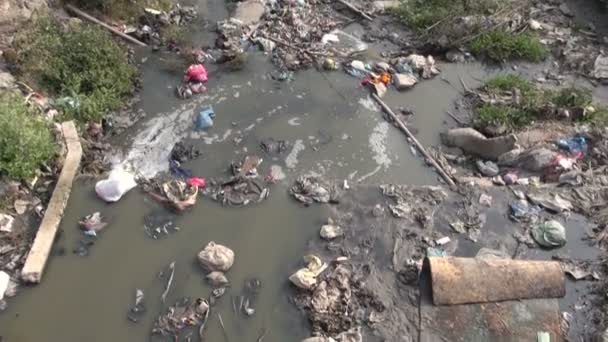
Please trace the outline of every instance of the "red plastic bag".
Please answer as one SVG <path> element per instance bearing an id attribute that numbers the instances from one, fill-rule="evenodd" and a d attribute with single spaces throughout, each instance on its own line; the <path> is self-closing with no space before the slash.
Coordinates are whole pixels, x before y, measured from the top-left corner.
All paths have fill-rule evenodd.
<path id="1" fill-rule="evenodd" d="M 187 70 L 185 81 L 190 82 L 207 82 L 208 78 L 207 71 L 205 67 L 201 64 L 192 64 Z"/>

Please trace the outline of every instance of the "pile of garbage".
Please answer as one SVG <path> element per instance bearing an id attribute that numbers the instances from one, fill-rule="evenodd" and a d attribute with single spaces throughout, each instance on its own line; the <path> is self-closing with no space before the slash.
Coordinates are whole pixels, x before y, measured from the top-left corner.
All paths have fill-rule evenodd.
<path id="1" fill-rule="evenodd" d="M 181 26 L 186 25 L 196 18 L 198 14 L 195 8 L 190 6 L 182 6 L 176 3 L 171 10 L 167 12 L 149 8 L 144 9 L 144 13 L 139 18 L 137 26 L 123 26 L 121 31 L 149 45 L 156 47 L 162 46 L 163 41 L 162 32 L 162 28 L 170 26 Z M 168 41 L 169 47 L 175 47 L 175 42 Z"/>
<path id="2" fill-rule="evenodd" d="M 325 186 L 321 184 L 321 180 L 315 177 L 300 176 L 296 180 L 293 186 L 291 187 L 290 192 L 294 197 L 297 200 L 305 204 L 309 205 L 313 203 L 329 203 L 336 196 L 335 191 L 331 191 Z"/>
<path id="3" fill-rule="evenodd" d="M 203 331 L 209 315 L 210 309 L 209 303 L 206 299 L 200 298 L 193 300 L 190 298 L 183 298 L 167 309 L 165 313 L 157 317 L 154 323 L 152 330 L 153 335 L 169 336 L 176 341 L 181 340 L 194 332 L 203 340 Z"/>
<path id="4" fill-rule="evenodd" d="M 312 337 L 303 341 L 330 341 L 359 342 L 363 341 L 360 325 L 365 318 L 359 316 L 364 315 L 365 310 L 361 310 L 358 296 L 359 291 L 352 281 L 352 271 L 350 266 L 340 263 L 334 265 L 331 272 L 321 275 L 329 266 L 321 261 L 317 256 L 311 255 L 304 257 L 308 265 L 290 276 L 289 280 L 301 290 L 295 297 L 294 301 L 301 310 L 305 311 L 312 326 Z M 345 316 L 345 312 L 353 313 Z"/>
<path id="5" fill-rule="evenodd" d="M 389 64 L 384 61 L 376 62 L 373 67 L 370 63 L 365 63 L 359 60 L 353 60 L 344 65 L 344 70 L 349 74 L 355 77 L 362 78 L 361 86 L 370 86 L 379 97 L 383 97 L 386 92 L 388 87 L 393 86 L 396 90 L 401 91 L 409 89 L 418 83 L 419 79 L 428 79 L 438 75 L 440 71 L 436 65 L 434 58 L 430 55 L 426 57 L 416 54 L 412 54 L 407 56 L 391 59 Z M 324 67 L 330 70 L 334 68 L 335 63 L 328 63 L 327 61 L 332 59 L 326 59 Z"/>
<path id="6" fill-rule="evenodd" d="M 257 169 L 263 160 L 256 156 L 246 156 L 241 161 L 231 163 L 230 169 L 231 177 L 225 180 L 212 180 L 204 194 L 212 198 L 212 199 L 225 205 L 236 206 L 246 206 L 255 203 L 261 202 L 269 196 L 270 192 L 267 182 L 262 179 Z"/>

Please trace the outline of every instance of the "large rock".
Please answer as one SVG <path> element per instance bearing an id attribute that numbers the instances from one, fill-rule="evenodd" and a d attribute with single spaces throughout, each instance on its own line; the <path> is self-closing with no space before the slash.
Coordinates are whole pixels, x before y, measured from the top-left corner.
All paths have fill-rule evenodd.
<path id="1" fill-rule="evenodd" d="M 382 11 L 395 8 L 399 6 L 400 2 L 396 0 L 379 0 L 373 2 L 373 6 L 378 10 Z"/>
<path id="2" fill-rule="evenodd" d="M 229 270 L 233 265 L 235 256 L 233 251 L 229 248 L 211 241 L 207 245 L 198 255 L 198 260 L 201 266 L 206 270 L 211 272 L 218 271 L 225 272 Z"/>
<path id="3" fill-rule="evenodd" d="M 409 74 L 403 74 L 399 73 L 394 75 L 394 84 L 397 90 L 404 90 L 408 89 L 412 87 L 418 82 L 417 78 L 413 75 Z"/>
<path id="4" fill-rule="evenodd" d="M 496 160 L 503 154 L 514 149 L 517 139 L 515 135 L 511 134 L 504 136 L 489 139 L 473 128 L 457 128 L 455 129 L 451 129 L 441 135 L 442 142 L 449 147 L 456 147 L 460 148 L 467 153 L 476 155 L 488 160 Z"/>
<path id="5" fill-rule="evenodd" d="M 247 25 L 252 24 L 259 22 L 265 11 L 265 6 L 261 2 L 253 0 L 249 0 L 242 2 L 238 3 L 235 13 L 234 18 L 240 20 L 243 24 Z"/>

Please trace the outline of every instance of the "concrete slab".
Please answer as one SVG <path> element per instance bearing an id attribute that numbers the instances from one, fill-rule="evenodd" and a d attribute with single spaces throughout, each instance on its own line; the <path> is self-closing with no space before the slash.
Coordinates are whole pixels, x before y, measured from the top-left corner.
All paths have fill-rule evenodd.
<path id="1" fill-rule="evenodd" d="M 62 123 L 62 129 L 67 148 L 67 155 L 59 178 L 34 241 L 22 270 L 22 279 L 27 282 L 34 283 L 39 283 L 41 279 L 48 258 L 71 191 L 74 178 L 78 171 L 82 155 L 82 149 L 77 131 L 73 121 Z"/>

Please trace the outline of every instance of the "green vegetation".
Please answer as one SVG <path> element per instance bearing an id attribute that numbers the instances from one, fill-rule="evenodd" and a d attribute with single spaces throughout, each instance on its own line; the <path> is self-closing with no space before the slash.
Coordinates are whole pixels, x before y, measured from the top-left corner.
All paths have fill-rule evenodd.
<path id="1" fill-rule="evenodd" d="M 143 14 L 143 8 L 152 8 L 158 10 L 168 11 L 171 7 L 174 1 L 172 0 L 70 0 L 74 5 L 82 9 L 92 11 L 98 11 L 114 19 L 122 20 L 133 21 L 141 15 Z"/>
<path id="2" fill-rule="evenodd" d="M 448 18 L 454 18 L 459 16 L 479 14 L 488 14 L 497 8 L 498 1 L 488 0 L 402 0 L 400 6 L 393 12 L 407 25 L 416 29 L 425 29 Z"/>
<path id="3" fill-rule="evenodd" d="M 33 111 L 28 108 L 21 97 L 9 94 L 0 94 L 0 144 L 0 171 L 14 178 L 29 178 L 33 176 L 41 163 L 50 159 L 55 151 L 54 141 L 48 124 L 42 117 L 37 117 Z"/>
<path id="4" fill-rule="evenodd" d="M 518 34 L 496 30 L 483 33 L 472 41 L 470 47 L 472 52 L 478 56 L 482 56 L 494 61 L 499 62 L 510 60 L 525 60 L 533 62 L 540 62 L 546 58 L 547 51 L 536 36 L 528 33 L 524 33 Z"/>
<path id="5" fill-rule="evenodd" d="M 420 32 L 426 41 L 437 44 L 443 48 L 456 47 L 467 45 L 476 56 L 483 57 L 496 62 L 519 59 L 534 62 L 539 62 L 545 59 L 547 51 L 536 35 L 529 33 L 516 33 L 503 30 L 487 17 L 500 13 L 504 13 L 507 5 L 503 2 L 495 0 L 401 0 L 400 5 L 392 12 L 406 25 Z M 467 24 L 460 23 L 457 18 L 467 17 Z M 498 20 L 506 20 L 504 17 Z"/>
<path id="6" fill-rule="evenodd" d="M 82 122 L 101 119 L 109 111 L 118 109 L 123 102 L 124 97 L 132 92 L 135 68 L 129 64 L 122 48 L 114 42 L 108 33 L 96 27 L 84 25 L 75 25 L 66 32 L 58 24 L 48 17 L 43 17 L 35 20 L 29 29 L 16 36 L 15 45 L 18 55 L 17 65 L 21 78 L 36 84 L 64 103 L 62 107 L 66 115 Z"/>
<path id="7" fill-rule="evenodd" d="M 491 126 L 505 126 L 510 129 L 522 127 L 534 120 L 546 118 L 557 109 L 575 109 L 586 114 L 576 120 L 600 123 L 608 123 L 608 108 L 600 106 L 594 106 L 590 89 L 570 87 L 556 90 L 539 89 L 532 83 L 519 75 L 501 75 L 486 81 L 482 93 L 488 95 L 492 98 L 497 99 L 496 103 L 490 103 L 482 101 L 476 106 L 475 110 L 478 115 L 477 124 L 482 127 Z"/>

